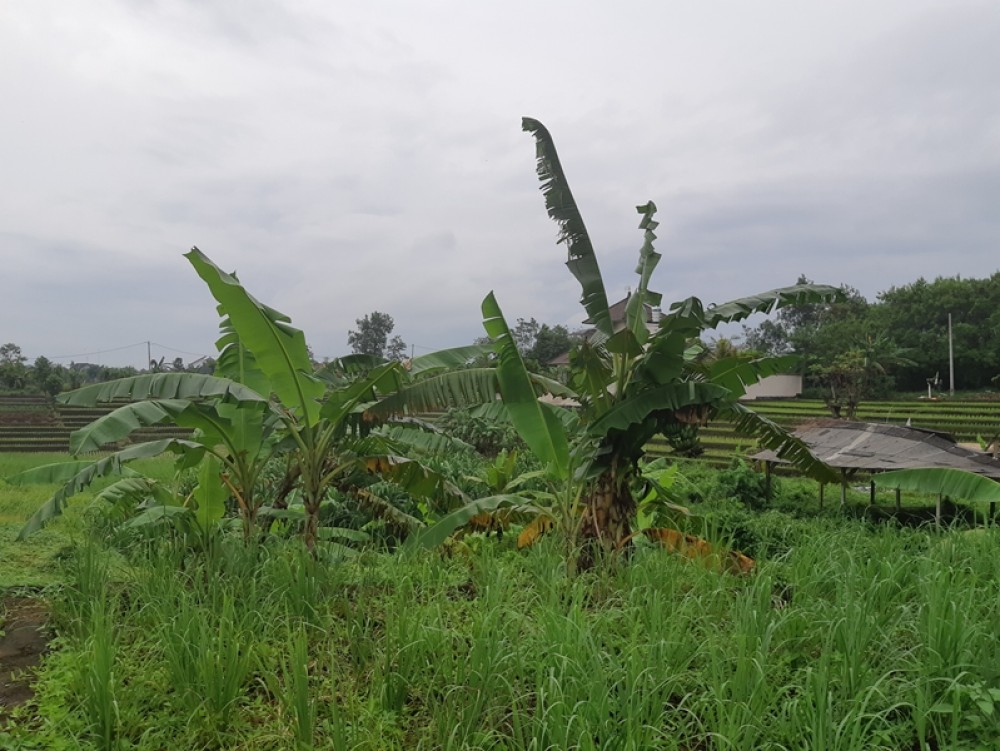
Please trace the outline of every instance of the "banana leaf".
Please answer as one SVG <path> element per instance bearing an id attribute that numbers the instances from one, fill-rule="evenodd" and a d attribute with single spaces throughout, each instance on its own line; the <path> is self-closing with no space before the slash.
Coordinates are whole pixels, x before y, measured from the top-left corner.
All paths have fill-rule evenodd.
<path id="1" fill-rule="evenodd" d="M 800 358 L 793 355 L 757 358 L 749 360 L 745 358 L 737 357 L 724 358 L 716 361 L 709 366 L 708 377 L 711 382 L 727 388 L 736 399 L 745 394 L 748 387 L 771 375 L 788 372 L 799 364 Z"/>
<path id="2" fill-rule="evenodd" d="M 661 255 L 654 250 L 653 242 L 656 238 L 655 231 L 659 223 L 654 219 L 656 211 L 656 205 L 651 201 L 644 205 L 635 208 L 643 217 L 639 226 L 643 231 L 644 239 L 635 273 L 639 276 L 637 288 L 626 304 L 626 328 L 631 331 L 641 347 L 649 338 L 649 331 L 646 324 L 645 305 L 659 306 L 663 296 L 648 289 L 648 284 L 652 274 L 661 259 Z"/>
<path id="3" fill-rule="evenodd" d="M 204 399 L 224 399 L 239 402 L 267 402 L 266 397 L 242 384 L 228 378 L 192 373 L 151 373 L 87 386 L 58 396 L 56 400 L 65 405 L 89 407 L 116 400 L 179 399 L 193 400 Z"/>
<path id="4" fill-rule="evenodd" d="M 666 410 L 675 411 L 685 407 L 697 405 L 715 405 L 728 398 L 729 392 L 722 387 L 714 384 L 692 381 L 665 384 L 627 397 L 602 415 L 589 426 L 590 434 L 598 437 L 606 435 L 613 430 L 626 431 L 634 425 L 640 424 L 653 413 Z"/>
<path id="5" fill-rule="evenodd" d="M 23 540 L 39 529 L 49 520 L 62 514 L 69 498 L 86 487 L 97 478 L 113 473 L 121 472 L 124 464 L 132 460 L 156 456 L 168 451 L 173 451 L 178 453 L 197 452 L 201 455 L 205 449 L 202 445 L 189 441 L 178 439 L 163 439 L 133 446 L 90 463 L 81 468 L 58 489 L 51 498 L 35 511 L 22 528 L 17 539 Z M 50 471 L 48 475 L 39 471 L 47 468 L 36 468 L 31 474 L 32 482 L 43 482 L 60 481 L 65 475 L 65 471 L 48 464 Z M 21 481 L 29 473 L 22 473 Z"/>
<path id="6" fill-rule="evenodd" d="M 560 230 L 558 242 L 566 243 L 569 257 L 566 265 L 582 287 L 582 303 L 592 324 L 606 337 L 611 337 L 614 332 L 605 287 L 592 243 L 560 162 L 551 134 L 539 121 L 526 117 L 522 119 L 522 130 L 532 133 L 536 143 L 537 171 L 549 216 L 556 222 Z"/>
<path id="7" fill-rule="evenodd" d="M 991 502 L 1000 502 L 1000 483 L 990 478 L 963 470 L 950 468 L 921 468 L 891 471 L 875 475 L 873 479 L 878 487 L 888 488 L 932 494 L 944 495 L 974 503 Z"/>
<path id="8" fill-rule="evenodd" d="M 757 438 L 761 445 L 774 451 L 781 458 L 789 462 L 804 475 L 823 483 L 836 483 L 840 481 L 840 474 L 812 454 L 807 444 L 769 419 L 757 413 L 738 402 L 729 402 L 722 409 L 733 421 L 736 432 Z"/>
<path id="9" fill-rule="evenodd" d="M 537 510 L 527 505 L 519 495 L 501 494 L 475 500 L 451 512 L 432 525 L 419 530 L 408 537 L 403 546 L 403 550 L 432 549 L 439 546 L 458 529 L 480 514 L 493 512 L 502 507 Z"/>
<path id="10" fill-rule="evenodd" d="M 314 425 L 319 418 L 320 402 L 325 386 L 311 376 L 312 366 L 303 332 L 291 326 L 288 317 L 260 303 L 246 291 L 235 277 L 222 271 L 196 247 L 185 255 L 208 287 L 219 304 L 220 311 L 226 315 L 243 343 L 254 355 L 257 365 L 268 378 L 273 392 L 287 408 L 298 410 L 307 424 Z"/>
<path id="11" fill-rule="evenodd" d="M 558 477 L 565 478 L 569 470 L 569 447 L 566 431 L 561 421 L 553 412 L 554 408 L 539 402 L 538 398 L 496 299 L 491 291 L 482 302 L 483 324 L 486 331 L 493 341 L 498 357 L 497 375 L 501 394 L 515 428 L 520 436 L 545 466 L 551 467 Z"/>

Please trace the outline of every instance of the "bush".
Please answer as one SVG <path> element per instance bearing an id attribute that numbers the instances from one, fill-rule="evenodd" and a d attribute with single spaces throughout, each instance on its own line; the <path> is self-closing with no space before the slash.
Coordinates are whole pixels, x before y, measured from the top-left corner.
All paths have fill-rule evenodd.
<path id="1" fill-rule="evenodd" d="M 731 498 L 739 501 L 751 509 L 760 510 L 766 507 L 777 487 L 777 480 L 772 477 L 772 485 L 769 490 L 766 476 L 762 473 L 756 471 L 740 458 L 734 459 L 729 469 L 721 470 L 717 475 L 713 496 L 720 499 Z"/>
<path id="2" fill-rule="evenodd" d="M 524 445 L 510 423 L 498 423 L 473 414 L 467 410 L 450 409 L 440 420 L 438 425 L 446 434 L 470 444 L 480 453 L 489 457 L 495 457 L 503 450 L 509 451 L 521 449 Z"/>

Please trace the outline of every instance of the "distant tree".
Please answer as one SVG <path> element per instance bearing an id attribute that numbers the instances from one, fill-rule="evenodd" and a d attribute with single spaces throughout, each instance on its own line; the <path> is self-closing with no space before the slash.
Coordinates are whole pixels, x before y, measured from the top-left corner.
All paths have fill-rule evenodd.
<path id="1" fill-rule="evenodd" d="M 21 389 L 26 386 L 28 379 L 28 371 L 25 365 L 27 360 L 19 346 L 13 343 L 6 343 L 0 347 L 0 387 L 11 389 Z"/>
<path id="2" fill-rule="evenodd" d="M 844 297 L 838 302 L 793 304 L 781 309 L 773 319 L 768 319 L 755 327 L 743 327 L 746 349 L 769 355 L 795 353 L 809 360 L 829 360 L 849 349 L 849 341 L 860 336 L 870 305 L 857 289 L 846 285 L 840 285 Z M 809 284 L 813 283 L 804 275 L 800 275 L 796 284 Z M 815 362 L 806 362 L 807 367 Z"/>
<path id="3" fill-rule="evenodd" d="M 395 335 L 389 341 L 386 348 L 385 359 L 392 361 L 401 361 L 406 358 L 407 350 L 407 345 L 399 335 Z"/>
<path id="4" fill-rule="evenodd" d="M 183 360 L 181 357 L 177 357 L 171 362 L 170 370 L 177 372 L 185 372 L 185 365 Z"/>
<path id="5" fill-rule="evenodd" d="M 541 365 L 545 365 L 555 358 L 569 351 L 573 343 L 572 339 L 567 328 L 562 325 L 550 326 L 546 324 L 542 324 L 536 333 L 532 347 L 526 353 L 527 357 L 535 360 Z"/>
<path id="6" fill-rule="evenodd" d="M 924 389 L 927 375 L 940 371 L 942 375 L 948 372 L 948 317 L 951 313 L 956 386 L 963 389 L 987 387 L 1000 368 L 1000 271 L 986 279 L 938 278 L 931 282 L 921 278 L 915 282 L 880 293 L 873 316 L 878 330 L 890 332 L 895 342 L 910 352 L 913 365 L 899 369 L 896 377 L 901 386 L 910 389 Z"/>
<path id="7" fill-rule="evenodd" d="M 352 348 L 352 352 L 356 354 L 368 354 L 384 359 L 400 359 L 405 351 L 407 346 L 400 337 L 395 336 L 390 344 L 389 337 L 394 327 L 394 320 L 390 315 L 375 311 L 361 319 L 355 319 L 358 329 L 349 331 L 348 336 L 348 343 Z"/>
<path id="8" fill-rule="evenodd" d="M 529 351 L 534 347 L 536 338 L 540 328 L 540 326 L 536 319 L 532 318 L 530 319 L 518 318 L 516 325 L 511 331 L 515 344 L 522 356 L 526 356 Z"/>
<path id="9" fill-rule="evenodd" d="M 31 371 L 31 379 L 36 387 L 44 393 L 50 396 L 54 396 L 62 390 L 63 384 L 63 380 L 60 372 L 62 368 L 55 365 L 44 356 L 39 356 L 34 362 Z"/>

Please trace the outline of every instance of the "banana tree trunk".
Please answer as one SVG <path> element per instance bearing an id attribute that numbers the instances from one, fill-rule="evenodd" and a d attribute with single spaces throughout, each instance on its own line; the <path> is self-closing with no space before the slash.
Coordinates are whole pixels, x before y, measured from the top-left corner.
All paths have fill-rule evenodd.
<path id="1" fill-rule="evenodd" d="M 599 558 L 617 551 L 624 545 L 631 535 L 630 520 L 635 511 L 636 505 L 631 493 L 628 477 L 612 468 L 600 476 L 587 498 L 579 531 L 580 553 L 577 569 L 584 570 L 591 568 Z"/>

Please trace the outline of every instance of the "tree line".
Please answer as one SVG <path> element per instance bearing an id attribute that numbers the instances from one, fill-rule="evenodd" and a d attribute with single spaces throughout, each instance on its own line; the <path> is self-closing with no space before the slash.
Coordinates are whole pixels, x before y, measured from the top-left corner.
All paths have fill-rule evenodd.
<path id="1" fill-rule="evenodd" d="M 21 347 L 15 343 L 10 342 L 0 345 L 0 391 L 17 394 L 42 394 L 53 396 L 67 389 L 76 389 L 88 384 L 106 382 L 138 375 L 141 371 L 131 366 L 116 367 L 89 363 L 71 363 L 67 366 L 53 362 L 44 356 L 39 356 L 30 365 Z M 214 371 L 215 359 L 203 357 L 199 362 L 186 364 L 179 357 L 168 363 L 164 358 L 150 361 L 148 372 L 187 372 L 210 373 Z"/>
<path id="2" fill-rule="evenodd" d="M 949 314 L 951 321 L 956 389 L 973 390 L 1000 386 L 1000 270 L 987 278 L 939 277 L 932 281 L 920 280 L 879 293 L 875 302 L 869 302 L 854 287 L 842 286 L 843 300 L 834 303 L 791 305 L 755 327 L 744 327 L 744 348 L 766 354 L 797 354 L 808 385 L 822 390 L 835 401 L 849 402 L 850 393 L 860 391 L 862 396 L 886 396 L 895 391 L 919 391 L 949 388 Z"/>

